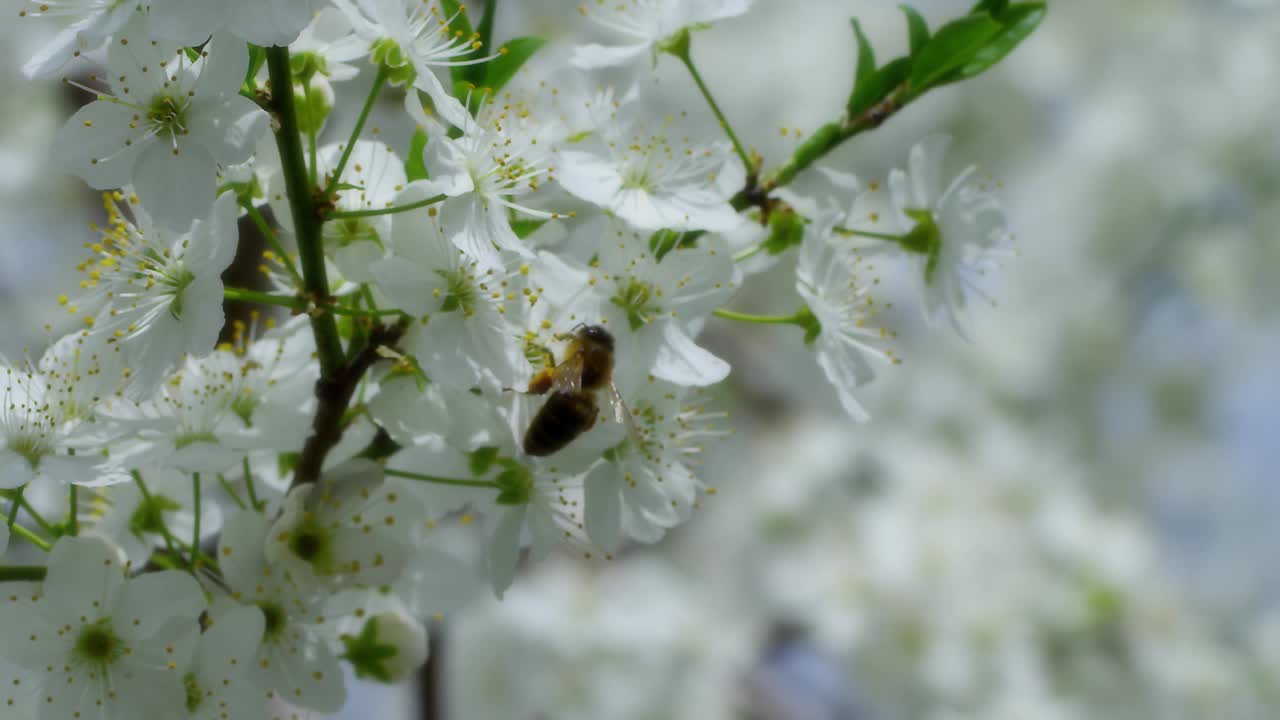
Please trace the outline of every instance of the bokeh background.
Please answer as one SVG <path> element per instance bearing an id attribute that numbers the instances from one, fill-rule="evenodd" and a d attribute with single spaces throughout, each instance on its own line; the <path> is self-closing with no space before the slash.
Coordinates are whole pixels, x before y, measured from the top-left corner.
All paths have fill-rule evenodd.
<path id="1" fill-rule="evenodd" d="M 932 95 L 830 157 L 828 164 L 874 182 L 904 162 L 908 146 L 934 131 L 954 134 L 953 171 L 975 162 L 1002 186 L 1019 253 L 989 279 L 992 303 L 973 307 L 972 342 L 922 326 L 905 278 L 883 266 L 882 295 L 904 364 L 885 371 L 864 395 L 874 421 L 854 426 L 845 419 L 795 330 L 711 324 L 705 338 L 735 366 L 730 381 L 707 402 L 728 412 L 733 434 L 707 447 L 700 472 L 714 488 L 691 523 L 654 547 L 631 547 L 610 563 L 562 556 L 525 571 L 502 603 L 480 595 L 465 612 L 435 622 L 434 657 L 419 689 L 360 686 L 345 717 L 497 719 L 901 720 L 1111 718 L 1270 718 L 1280 711 L 1280 576 L 1274 553 L 1280 539 L 1280 280 L 1280 6 L 1269 0 L 1053 0 L 1043 29 L 985 77 Z M 11 359 L 37 353 L 65 319 L 53 298 L 76 282 L 74 268 L 98 202 L 78 181 L 48 171 L 51 136 L 80 100 L 56 83 L 28 83 L 17 70 L 42 37 L 8 22 L 0 34 L 0 349 Z M 775 162 L 797 144 L 791 127 L 809 131 L 840 113 L 854 72 L 849 16 L 859 17 L 883 59 L 904 51 L 906 33 L 895 3 L 876 0 L 757 0 L 751 14 L 695 35 L 694 56 L 744 140 Z M 583 29 L 575 0 L 502 0 L 501 34 L 539 34 L 560 41 Z M 688 78 L 670 58 L 657 62 L 659 91 L 704 138 L 717 131 Z M 751 280 L 735 305 L 761 311 L 794 305 L 792 266 L 787 259 Z M 968 0 L 916 1 L 933 24 L 969 10 Z"/>

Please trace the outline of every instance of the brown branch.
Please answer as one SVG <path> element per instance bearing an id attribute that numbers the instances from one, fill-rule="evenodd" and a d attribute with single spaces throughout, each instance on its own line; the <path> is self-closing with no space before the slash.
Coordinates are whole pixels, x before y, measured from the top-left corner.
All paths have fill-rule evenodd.
<path id="1" fill-rule="evenodd" d="M 360 380 L 371 366 L 381 358 L 377 350 L 384 346 L 394 346 L 408 328 L 408 320 L 403 318 L 394 325 L 376 325 L 370 330 L 368 341 L 359 352 L 335 371 L 331 377 L 322 377 L 317 381 L 315 391 L 319 403 L 313 423 L 311 436 L 306 441 L 295 468 L 293 486 L 318 481 L 327 453 L 341 440 L 344 429 L 342 420 Z"/>

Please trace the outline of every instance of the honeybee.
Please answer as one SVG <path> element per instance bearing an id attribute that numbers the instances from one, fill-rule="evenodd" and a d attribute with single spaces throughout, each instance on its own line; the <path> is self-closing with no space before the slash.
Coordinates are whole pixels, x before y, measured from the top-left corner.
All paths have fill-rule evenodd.
<path id="1" fill-rule="evenodd" d="M 619 420 L 623 422 L 633 439 L 640 438 L 632 418 L 613 380 L 615 357 L 615 341 L 610 333 L 599 325 L 579 325 L 571 336 L 563 359 L 540 371 L 529 381 L 528 393 L 541 395 L 550 392 L 549 396 L 530 422 L 523 439 L 523 450 L 531 456 L 548 456 L 564 448 L 595 424 L 599 410 L 596 393 L 605 390 Z"/>

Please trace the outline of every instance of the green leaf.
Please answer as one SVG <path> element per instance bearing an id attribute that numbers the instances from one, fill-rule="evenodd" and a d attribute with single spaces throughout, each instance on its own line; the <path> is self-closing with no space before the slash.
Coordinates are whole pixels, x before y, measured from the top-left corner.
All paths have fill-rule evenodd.
<path id="1" fill-rule="evenodd" d="M 496 0 L 486 0 L 481 20 L 476 29 L 481 47 L 481 52 L 488 54 L 490 50 L 496 13 Z M 487 70 L 487 63 L 478 63 L 466 67 L 465 74 L 469 82 L 478 86 L 483 85 Z"/>
<path id="2" fill-rule="evenodd" d="M 885 98 L 906 80 L 911 71 L 912 63 L 910 59 L 905 57 L 895 59 L 881 68 L 869 79 L 858 86 L 850 100 L 848 111 L 851 118 L 861 115 Z"/>
<path id="3" fill-rule="evenodd" d="M 266 60 L 266 56 L 265 49 L 259 46 L 253 45 L 249 45 L 249 65 L 243 83 L 247 87 L 252 88 L 256 86 L 256 77 Z"/>
<path id="4" fill-rule="evenodd" d="M 851 22 L 858 46 L 858 57 L 855 76 L 855 88 L 862 83 L 875 72 L 876 66 L 873 48 L 864 33 L 858 20 L 853 18 Z"/>
<path id="5" fill-rule="evenodd" d="M 1011 5 L 1001 17 L 1003 27 L 971 60 L 962 67 L 959 74 L 961 78 L 970 78 L 980 74 L 996 64 L 1012 51 L 1036 30 L 1047 14 L 1047 7 L 1045 2 L 1031 2 Z"/>
<path id="6" fill-rule="evenodd" d="M 523 239 L 527 237 L 535 232 L 548 222 L 546 219 L 533 219 L 523 218 L 512 221 L 511 225 L 513 230 L 518 238 Z"/>
<path id="7" fill-rule="evenodd" d="M 982 12 L 986 12 L 994 18 L 1003 21 L 1003 14 L 1009 6 L 1009 0 L 979 0 L 971 10 L 969 14 L 976 14 Z"/>
<path id="8" fill-rule="evenodd" d="M 917 10 L 905 4 L 899 6 L 906 17 L 908 26 L 910 53 L 914 55 L 928 42 L 930 35 L 927 23 Z"/>
<path id="9" fill-rule="evenodd" d="M 529 59 L 546 43 L 544 39 L 536 37 L 520 37 L 509 41 L 499 50 L 500 55 L 486 64 L 487 71 L 483 85 L 496 93 L 502 89 L 523 65 Z"/>
<path id="10" fill-rule="evenodd" d="M 429 173 L 425 165 L 424 150 L 429 138 L 424 130 L 417 129 L 412 137 L 410 150 L 404 165 L 408 181 L 421 180 L 429 178 Z"/>
<path id="11" fill-rule="evenodd" d="M 440 4 L 443 18 L 451 18 L 448 28 L 455 37 L 470 38 L 475 34 L 465 10 L 457 0 L 441 0 Z M 468 71 L 469 65 L 451 66 L 450 71 L 453 94 L 457 97 L 465 97 L 468 89 Z"/>
<path id="12" fill-rule="evenodd" d="M 1001 25 L 984 12 L 955 20 L 942 27 L 914 56 L 909 82 L 913 93 L 918 94 L 933 86 L 953 71 L 966 66 L 1001 29 Z"/>

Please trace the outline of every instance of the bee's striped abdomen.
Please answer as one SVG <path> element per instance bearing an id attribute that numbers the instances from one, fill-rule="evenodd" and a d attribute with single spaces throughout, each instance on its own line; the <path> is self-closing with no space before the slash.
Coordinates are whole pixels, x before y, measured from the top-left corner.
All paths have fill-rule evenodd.
<path id="1" fill-rule="evenodd" d="M 597 401 L 590 392 L 556 392 L 551 394 L 530 423 L 523 440 L 524 451 L 531 456 L 545 456 L 553 454 L 566 446 L 594 424 L 598 411 Z"/>

